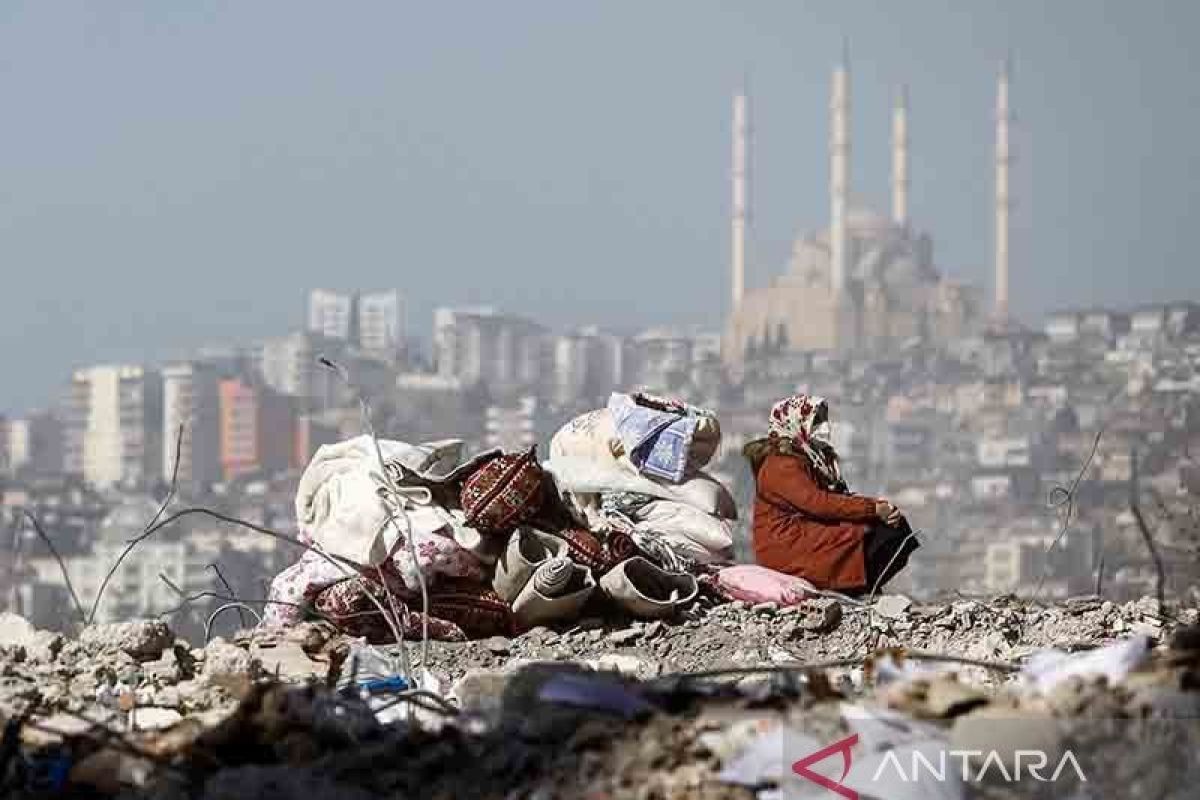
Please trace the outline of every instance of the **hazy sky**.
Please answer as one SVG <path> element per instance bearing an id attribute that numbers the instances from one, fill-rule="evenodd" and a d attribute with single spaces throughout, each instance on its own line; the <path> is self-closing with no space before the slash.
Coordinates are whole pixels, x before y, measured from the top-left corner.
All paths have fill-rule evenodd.
<path id="1" fill-rule="evenodd" d="M 154 360 L 205 343 L 238 341 L 299 327 L 306 289 L 399 286 L 410 297 L 413 329 L 426 335 L 433 305 L 488 302 L 559 325 L 593 322 L 630 326 L 657 321 L 715 323 L 723 313 L 727 290 L 730 96 L 745 71 L 751 75 L 754 128 L 750 283 L 762 284 L 781 269 L 794 235 L 827 223 L 826 112 L 830 69 L 848 35 L 853 63 L 853 189 L 864 201 L 887 208 L 890 98 L 896 82 L 911 84 L 911 216 L 934 235 L 936 261 L 951 276 L 990 287 L 992 110 L 996 64 L 1010 46 L 1015 56 L 1014 307 L 1031 319 L 1050 306 L 1200 298 L 1196 251 L 1200 125 L 1199 3 L 1165 2 L 919 0 L 864 2 L 351 2 L 8 2 L 0 4 L 0 243 L 4 275 L 0 341 L 7 363 L 0 412 L 47 402 L 76 365 L 123 360 Z"/>

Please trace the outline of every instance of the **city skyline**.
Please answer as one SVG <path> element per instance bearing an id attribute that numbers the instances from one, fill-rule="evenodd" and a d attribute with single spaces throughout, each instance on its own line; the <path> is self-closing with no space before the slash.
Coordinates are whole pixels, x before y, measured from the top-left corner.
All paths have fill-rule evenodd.
<path id="1" fill-rule="evenodd" d="M 899 82 L 911 86 L 910 217 L 934 235 L 939 261 L 956 280 L 990 286 L 991 118 L 995 65 L 1011 48 L 1019 115 L 1014 130 L 1013 309 L 1029 322 L 1051 307 L 1185 300 L 1200 294 L 1190 261 L 1188 164 L 1196 160 L 1190 75 L 1196 57 L 1181 38 L 1196 10 L 1164 3 L 1156 14 L 1116 4 L 1097 14 L 1093 3 L 981 4 L 968 16 L 949 3 L 910 3 L 904 16 L 880 27 L 885 4 L 858 3 L 838 12 L 816 5 L 759 5 L 753 17 L 707 4 L 568 9 L 532 4 L 512 10 L 474 9 L 476 25 L 462 26 L 448 12 L 407 6 L 332 18 L 299 5 L 205 12 L 149 6 L 130 15 L 13 5 L 0 26 L 11 66 L 0 78 L 10 109 L 4 165 L 10 192 L 0 220 L 15 281 L 0 340 L 19 380 L 6 382 L 0 410 L 20 414 L 57 393 L 75 368 L 96 363 L 161 362 L 207 343 L 247 341 L 294 327 L 307 289 L 399 285 L 409 306 L 409 330 L 428 334 L 433 307 L 486 301 L 560 329 L 577 322 L 636 328 L 663 322 L 708 322 L 724 316 L 728 281 L 728 98 L 748 71 L 756 124 L 747 284 L 759 287 L 781 272 L 794 236 L 825 226 L 827 73 L 848 36 L 857 75 L 853 186 L 871 206 L 887 207 L 891 94 Z M 459 30 L 458 47 L 433 49 L 422 32 Z M 285 12 L 288 36 L 274 35 Z M 681 18 L 689 36 L 674 35 Z"/>

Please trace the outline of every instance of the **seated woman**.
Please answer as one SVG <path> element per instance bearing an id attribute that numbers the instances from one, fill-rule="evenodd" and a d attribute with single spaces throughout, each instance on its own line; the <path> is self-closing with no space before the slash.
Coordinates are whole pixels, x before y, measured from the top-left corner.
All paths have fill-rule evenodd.
<path id="1" fill-rule="evenodd" d="M 748 443 L 744 450 L 755 475 L 756 491 L 752 526 L 754 552 L 759 565 L 808 580 L 818 587 L 853 595 L 871 592 L 886 583 L 906 565 L 909 556 L 919 545 L 901 512 L 888 501 L 851 494 L 841 475 L 838 456 L 831 443 L 827 402 L 821 397 L 797 395 L 779 402 L 772 408 L 768 437 Z"/>

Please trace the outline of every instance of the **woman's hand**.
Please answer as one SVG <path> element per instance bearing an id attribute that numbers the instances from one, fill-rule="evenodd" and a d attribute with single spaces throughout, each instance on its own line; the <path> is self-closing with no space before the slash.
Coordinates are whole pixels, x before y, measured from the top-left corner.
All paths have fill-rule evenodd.
<path id="1" fill-rule="evenodd" d="M 887 525 L 893 527 L 898 524 L 902 520 L 903 516 L 899 509 L 887 500 L 880 499 L 876 501 L 875 508 L 876 515 L 878 519 Z"/>

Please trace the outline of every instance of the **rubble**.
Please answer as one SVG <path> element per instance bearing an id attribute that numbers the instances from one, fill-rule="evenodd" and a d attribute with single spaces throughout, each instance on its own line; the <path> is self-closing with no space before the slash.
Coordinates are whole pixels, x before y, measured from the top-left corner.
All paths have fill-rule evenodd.
<path id="1" fill-rule="evenodd" d="M 930 725 L 945 747 L 997 753 L 998 762 L 1010 767 L 1020 750 L 1082 751 L 1087 742 L 1122 753 L 1122 759 L 1087 757 L 1086 770 L 1104 771 L 1106 781 L 1129 772 L 1123 758 L 1144 766 L 1135 781 L 1164 796 L 1187 783 L 1159 778 L 1179 747 L 1194 746 L 1200 734 L 1186 726 L 1175 732 L 1157 764 L 1145 751 L 1147 721 L 1199 710 L 1197 608 L 1158 609 L 1154 600 L 1115 604 L 1089 597 L 1048 605 L 1007 597 L 923 604 L 888 595 L 866 605 L 821 598 L 782 608 L 741 603 L 693 607 L 679 617 L 659 621 L 591 620 L 561 630 L 539 627 L 513 638 L 428 643 L 428 662 L 414 667 L 447 693 L 412 699 L 413 717 L 386 700 L 365 702 L 353 691 L 334 694 L 324 687 L 345 684 L 346 657 L 353 644 L 326 623 L 305 623 L 290 629 L 258 628 L 193 649 L 159 622 L 89 628 L 32 658 L 26 649 L 44 637 L 11 615 L 0 622 L 13 638 L 0 647 L 0 715 L 19 736 L 19 753 L 0 765 L 0 784 L 15 797 L 30 796 L 31 770 L 57 766 L 58 784 L 85 787 L 95 795 L 131 797 L 364 797 L 397 796 L 753 798 L 755 791 L 716 778 L 764 731 L 781 724 L 818 743 L 837 740 L 848 702 Z M 1155 619 L 1159 633 L 1139 650 L 1138 639 L 1114 631 L 1121 622 L 1129 629 Z M 675 676 L 735 670 L 717 683 L 694 683 Z M 766 668 L 826 667 L 815 673 L 754 674 Z M 965 659 L 971 663 L 921 661 L 925 653 Z M 1073 656 L 1120 640 L 1122 648 Z M 1001 797 L 1025 795 L 979 785 Z"/>
<path id="2" fill-rule="evenodd" d="M 162 653 L 174 643 L 174 635 L 164 621 L 139 621 L 89 626 L 82 631 L 79 638 L 79 643 L 90 652 L 118 650 L 140 661 L 152 661 L 161 657 Z"/>

